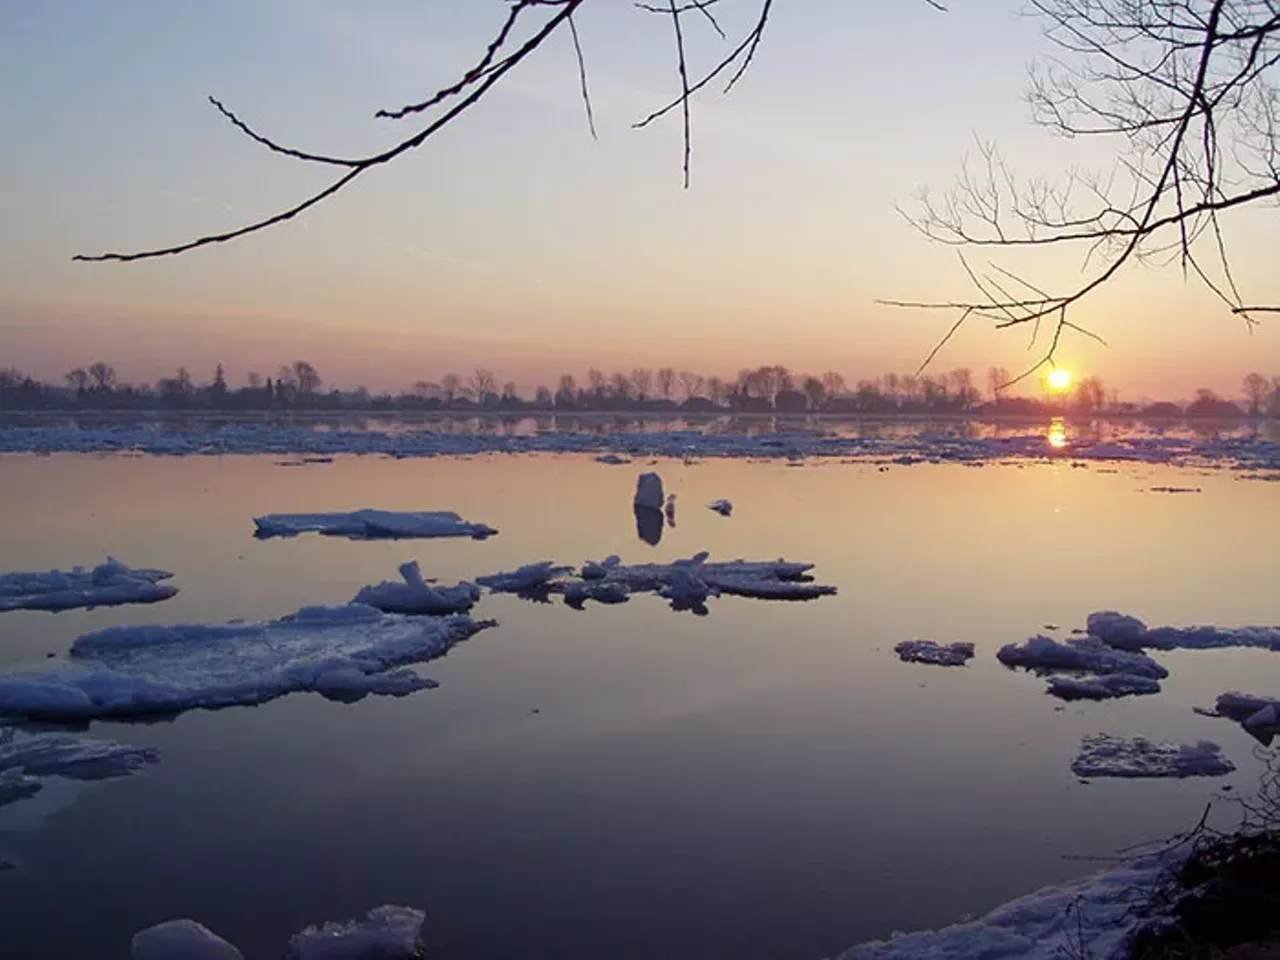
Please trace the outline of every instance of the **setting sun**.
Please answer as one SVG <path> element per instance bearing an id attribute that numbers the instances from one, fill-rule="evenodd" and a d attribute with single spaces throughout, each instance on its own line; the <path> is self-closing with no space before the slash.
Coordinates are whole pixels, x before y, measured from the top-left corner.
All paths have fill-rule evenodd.
<path id="1" fill-rule="evenodd" d="M 1060 391 L 1066 390 L 1071 384 L 1073 379 L 1071 372 L 1062 367 L 1057 367 L 1050 372 L 1047 379 L 1048 384 L 1052 389 Z"/>

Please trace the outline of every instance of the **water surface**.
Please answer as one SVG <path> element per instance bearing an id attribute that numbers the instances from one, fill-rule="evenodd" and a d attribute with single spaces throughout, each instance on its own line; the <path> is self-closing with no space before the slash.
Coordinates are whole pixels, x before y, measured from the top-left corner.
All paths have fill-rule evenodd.
<path id="1" fill-rule="evenodd" d="M 673 613 L 655 596 L 583 611 L 486 596 L 475 613 L 501 622 L 421 670 L 442 685 L 401 700 L 372 698 L 349 706 L 299 694 L 256 708 L 191 713 L 157 724 L 93 723 L 91 733 L 160 748 L 162 761 L 139 777 L 87 786 L 63 784 L 0 812 L 0 850 L 24 865 L 0 877 L 0 923 L 8 955 L 126 957 L 132 931 L 172 916 L 195 916 L 255 957 L 277 956 L 292 930 L 391 901 L 425 908 L 431 957 L 719 957 L 815 960 L 864 939 L 947 922 L 1094 866 L 1068 856 L 1102 854 L 1188 826 L 1222 782 L 1247 790 L 1257 774 L 1250 740 L 1234 725 L 1191 712 L 1232 686 L 1274 696 L 1280 689 L 1280 657 L 1252 650 L 1159 654 L 1172 673 L 1161 696 L 1062 708 L 1035 678 L 1000 667 L 994 650 L 1055 623 L 1063 636 L 1093 609 L 1117 608 L 1157 623 L 1276 623 L 1272 547 L 1280 538 L 1280 485 L 1162 467 L 1053 464 L 908 466 L 663 461 L 655 467 L 678 497 L 677 521 L 654 548 L 639 540 L 629 502 L 640 463 L 617 467 L 569 456 L 395 459 L 339 457 L 332 463 L 284 469 L 270 457 L 0 456 L 6 503 L 0 569 L 38 569 L 96 562 L 108 551 L 130 564 L 171 568 L 182 593 L 166 604 L 58 614 L 12 613 L 0 616 L 0 666 L 11 667 L 65 652 L 78 634 L 110 624 L 274 618 L 305 604 L 342 602 L 410 557 L 447 583 L 545 558 L 573 564 L 619 552 L 628 561 L 672 559 L 706 549 L 715 557 L 808 559 L 841 594 L 802 605 L 719 598 L 705 618 Z M 1081 735 L 1100 731 L 1219 741 L 1241 770 L 1225 781 L 1078 783 L 1067 768 Z M 255 541 L 251 517 L 268 512 L 363 508 L 454 510 L 502 531 L 490 540 L 359 542 L 319 537 Z M 898 663 L 891 646 L 910 637 L 975 641 L 979 655 L 965 670 Z M 736 503 L 728 520 L 701 506 L 722 496 Z M 1154 494 L 1152 486 L 1199 487 L 1200 494 Z"/>

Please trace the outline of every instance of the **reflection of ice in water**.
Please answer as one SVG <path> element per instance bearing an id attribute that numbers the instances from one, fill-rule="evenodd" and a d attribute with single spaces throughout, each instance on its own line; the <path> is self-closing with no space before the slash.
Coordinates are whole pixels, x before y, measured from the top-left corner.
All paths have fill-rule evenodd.
<path id="1" fill-rule="evenodd" d="M 1047 435 L 1047 441 L 1050 447 L 1054 449 L 1064 449 L 1068 447 L 1070 443 L 1068 438 L 1064 419 L 1060 417 L 1055 417 L 1050 424 Z"/>
<path id="2" fill-rule="evenodd" d="M 634 509 L 638 537 L 644 542 L 652 546 L 657 546 L 662 537 L 665 520 L 662 510 L 648 508 L 637 505 Z"/>
<path id="3" fill-rule="evenodd" d="M 0 807 L 0 838 L 6 832 L 27 832 L 41 829 L 52 816 L 72 806 L 83 792 L 88 788 L 88 784 L 54 776 L 42 780 L 43 789 L 20 802 Z"/>

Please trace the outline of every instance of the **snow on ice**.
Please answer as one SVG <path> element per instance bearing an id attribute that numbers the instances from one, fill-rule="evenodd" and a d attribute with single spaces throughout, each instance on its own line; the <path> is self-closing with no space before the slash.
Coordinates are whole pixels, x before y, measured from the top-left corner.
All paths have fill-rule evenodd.
<path id="1" fill-rule="evenodd" d="M 466 537 L 483 539 L 496 534 L 496 530 L 484 524 L 468 522 L 452 511 L 402 512 L 368 509 L 350 512 L 306 514 L 269 514 L 254 519 L 258 538 L 289 537 L 308 532 L 358 539 Z"/>
<path id="2" fill-rule="evenodd" d="M 369 911 L 363 919 L 340 922 L 328 922 L 308 927 L 290 938 L 285 960 L 408 960 L 422 955 L 421 929 L 425 919 L 424 911 L 402 906 L 385 905 Z M 236 947 L 201 924 L 191 919 L 178 919 L 164 922 L 140 931 L 132 937 L 131 960 L 244 960 L 244 956 Z"/>
<path id="3" fill-rule="evenodd" d="M 1083 738 L 1078 756 L 1071 763 L 1071 770 L 1080 777 L 1181 778 L 1196 776 L 1222 776 L 1234 771 L 1234 765 L 1223 757 L 1219 745 L 1208 741 L 1200 741 L 1195 744 L 1181 744 L 1151 740 L 1141 737 L 1123 737 L 1106 734 L 1097 734 Z"/>
<path id="4" fill-rule="evenodd" d="M 81 636 L 72 646 L 69 661 L 51 669 L 35 668 L 23 672 L 0 674 L 0 713 L 41 719 L 78 720 L 262 703 L 292 692 L 312 691 L 344 701 L 368 694 L 404 695 L 434 685 L 403 666 L 436 658 L 485 626 L 465 616 L 418 618 L 386 614 L 366 605 L 350 605 L 341 607 L 305 607 L 280 620 L 245 624 L 114 627 Z"/>
<path id="5" fill-rule="evenodd" d="M 934 641 L 917 639 L 900 642 L 893 648 L 902 661 L 944 666 L 962 666 L 974 656 L 975 646 L 970 642 L 955 642 L 948 644 L 940 644 Z"/>
<path id="6" fill-rule="evenodd" d="M 422 578 L 418 561 L 408 561 L 398 568 L 403 581 L 386 581 L 362 588 L 351 603 L 365 604 L 387 613 L 438 615 L 467 612 L 479 600 L 480 592 L 476 585 L 465 581 L 453 587 L 433 586 Z"/>
<path id="7" fill-rule="evenodd" d="M 895 933 L 889 940 L 865 943 L 840 954 L 837 960 L 977 960 L 981 958 L 1018 958 L 1022 960 L 1059 960 L 1066 957 L 1088 957 L 1097 960 L 1119 960 L 1127 955 L 1128 942 L 1140 926 L 1156 918 L 1144 916 L 1142 907 L 1168 870 L 1187 856 L 1188 848 L 1184 845 L 1140 856 L 1091 876 L 1046 888 L 1006 903 L 977 919 L 935 930 L 905 934 Z"/>
<path id="8" fill-rule="evenodd" d="M 174 576 L 165 570 L 133 569 L 109 556 L 105 563 L 90 569 L 77 566 L 68 571 L 0 573 L 0 611 L 27 610 L 59 611 L 73 608 L 159 602 L 170 598 L 178 592 L 176 588 L 158 582 Z"/>

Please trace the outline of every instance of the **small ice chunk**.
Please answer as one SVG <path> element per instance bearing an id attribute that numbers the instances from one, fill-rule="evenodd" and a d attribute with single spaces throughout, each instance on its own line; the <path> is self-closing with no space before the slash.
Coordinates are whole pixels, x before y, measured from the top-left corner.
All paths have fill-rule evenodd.
<path id="1" fill-rule="evenodd" d="M 1222 776 L 1234 771 L 1234 765 L 1223 757 L 1219 745 L 1208 741 L 1200 741 L 1195 744 L 1180 744 L 1149 740 L 1142 737 L 1123 737 L 1104 734 L 1083 737 L 1079 754 L 1071 764 L 1072 771 L 1080 777 L 1181 778 L 1196 776 Z"/>
<path id="2" fill-rule="evenodd" d="M 80 607 L 110 606 L 134 603 L 151 603 L 163 601 L 177 594 L 177 587 L 158 583 L 174 575 L 166 571 L 147 569 L 133 569 L 109 556 L 106 562 L 90 570 L 77 566 L 68 571 L 0 573 L 0 612 L 25 609 L 32 610 L 59 611 Z"/>
<path id="3" fill-rule="evenodd" d="M 630 459 L 613 453 L 607 453 L 593 458 L 598 462 L 610 465 L 624 465 L 632 462 Z"/>
<path id="4" fill-rule="evenodd" d="M 1230 718 L 1253 728 L 1280 725 L 1280 700 L 1254 696 L 1235 691 L 1231 691 L 1218 696 L 1216 703 L 1217 715 Z"/>
<path id="5" fill-rule="evenodd" d="M 524 565 L 513 571 L 504 572 L 476 577 L 477 583 L 495 592 L 523 593 L 548 588 L 559 577 L 572 571 L 569 566 L 558 566 L 552 561 L 543 561 Z"/>
<path id="6" fill-rule="evenodd" d="M 705 582 L 720 593 L 759 599 L 797 601 L 809 600 L 837 594 L 837 588 L 831 585 L 783 580 L 770 580 L 738 575 L 714 573 L 704 577 Z"/>
<path id="7" fill-rule="evenodd" d="M 365 508 L 352 512 L 304 514 L 270 514 L 255 518 L 256 536 L 262 538 L 295 536 L 305 532 L 318 532 L 325 535 L 361 539 L 465 537 L 483 539 L 496 534 L 496 530 L 484 524 L 465 521 L 457 513 L 449 511 L 399 512 Z"/>
<path id="8" fill-rule="evenodd" d="M 305 607 L 288 617 L 269 622 L 204 625 L 113 627 L 81 636 L 72 646 L 69 661 L 56 666 L 0 675 L 0 714 L 59 720 L 81 720 L 263 703 L 292 692 L 340 690 L 342 700 L 363 693 L 400 695 L 427 684 L 413 685 L 403 673 L 386 676 L 395 668 L 434 659 L 486 626 L 465 616 L 421 618 L 386 614 L 366 605 L 354 604 L 342 607 Z"/>
<path id="9" fill-rule="evenodd" d="M 718 499 L 706 505 L 709 509 L 723 516 L 727 517 L 731 515 L 733 508 L 732 502 L 726 499 Z"/>
<path id="10" fill-rule="evenodd" d="M 998 651 L 997 658 L 1008 666 L 1029 668 L 1043 673 L 1058 670 L 1071 670 L 1099 674 L 1125 674 L 1160 679 L 1167 677 L 1168 670 L 1143 653 L 1118 650 L 1093 637 L 1071 638 L 1064 643 L 1043 635 L 1038 635 L 1020 644 L 1007 644 Z"/>
<path id="11" fill-rule="evenodd" d="M 1136 695 L 1146 695 L 1159 693 L 1162 687 L 1157 680 L 1141 676 L 1120 673 L 1093 677 L 1055 677 L 1049 682 L 1048 693 L 1064 700 L 1077 700 L 1082 699 L 1101 700 Z"/>
<path id="12" fill-rule="evenodd" d="M 362 588 L 351 603 L 368 605 L 389 613 L 440 615 L 466 612 L 478 601 L 480 592 L 476 585 L 465 581 L 453 587 L 435 587 L 423 580 L 417 561 L 408 561 L 398 568 L 402 578 L 402 582 L 386 581 Z"/>
<path id="13" fill-rule="evenodd" d="M 160 923 L 139 932 L 132 937 L 131 954 L 132 960 L 245 960 L 241 951 L 206 927 L 191 919 L 176 919 Z"/>
<path id="14" fill-rule="evenodd" d="M 931 640 L 916 639 L 903 641 L 897 644 L 894 649 L 902 661 L 945 666 L 962 666 L 974 656 L 975 646 L 972 642 L 955 642 L 943 645 Z"/>
<path id="15" fill-rule="evenodd" d="M 1111 646 L 1131 651 L 1141 649 L 1143 636 L 1146 632 L 1146 625 L 1138 618 L 1113 611 L 1099 611 L 1087 615 L 1087 633 Z"/>
<path id="16" fill-rule="evenodd" d="M 674 527 L 676 523 L 676 494 L 672 493 L 667 496 L 664 508 L 665 515 L 668 525 Z"/>
<path id="17" fill-rule="evenodd" d="M 425 919 L 424 911 L 401 906 L 385 905 L 369 911 L 364 920 L 329 922 L 307 928 L 290 938 L 287 956 L 288 960 L 393 960 L 421 956 L 421 928 Z"/>
<path id="18" fill-rule="evenodd" d="M 634 507 L 661 511 L 664 506 L 665 498 L 661 476 L 655 472 L 647 472 L 639 475 L 634 500 Z"/>

